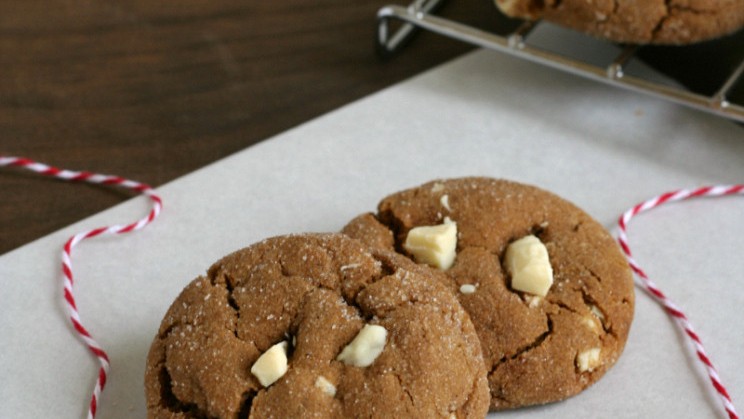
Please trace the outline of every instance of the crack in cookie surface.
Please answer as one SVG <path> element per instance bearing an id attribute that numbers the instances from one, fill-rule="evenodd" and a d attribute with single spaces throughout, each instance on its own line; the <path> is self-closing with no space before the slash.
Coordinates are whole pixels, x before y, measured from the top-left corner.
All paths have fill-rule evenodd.
<path id="1" fill-rule="evenodd" d="M 553 332 L 553 322 L 550 316 L 546 316 L 547 330 L 535 338 L 535 340 L 522 347 L 518 348 L 514 353 L 504 356 L 495 364 L 490 369 L 489 376 L 494 374 L 498 368 L 508 362 L 516 359 L 539 347 Z"/>
<path id="2" fill-rule="evenodd" d="M 185 403 L 181 401 L 173 394 L 170 375 L 167 369 L 164 366 L 160 369 L 159 378 L 161 389 L 161 395 L 162 407 L 173 413 L 180 413 L 196 419 L 206 419 L 210 418 L 207 414 L 200 409 L 195 403 Z"/>

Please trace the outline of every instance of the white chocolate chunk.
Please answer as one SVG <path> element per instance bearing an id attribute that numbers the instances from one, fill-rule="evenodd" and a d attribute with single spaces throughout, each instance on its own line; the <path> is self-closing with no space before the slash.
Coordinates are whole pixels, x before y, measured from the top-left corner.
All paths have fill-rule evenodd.
<path id="1" fill-rule="evenodd" d="M 475 292 L 476 290 L 476 286 L 472 284 L 462 284 L 459 289 L 460 293 L 465 294 L 471 294 Z"/>
<path id="2" fill-rule="evenodd" d="M 288 370 L 287 355 L 288 342 L 284 341 L 272 346 L 258 358 L 251 368 L 251 372 L 259 381 L 265 387 L 270 386 L 285 374 Z"/>
<path id="3" fill-rule="evenodd" d="M 341 352 L 336 359 L 346 364 L 361 367 L 366 367 L 372 364 L 375 360 L 382 352 L 386 343 L 387 331 L 383 326 L 366 324 L 357 335 Z"/>
<path id="4" fill-rule="evenodd" d="M 590 310 L 595 317 L 601 322 L 604 323 L 605 317 L 601 310 L 596 306 L 596 305 L 593 304 L 589 305 Z"/>
<path id="5" fill-rule="evenodd" d="M 586 316 L 582 318 L 582 322 L 591 330 L 595 332 L 599 332 L 599 325 L 597 324 L 597 320 L 592 316 Z"/>
<path id="6" fill-rule="evenodd" d="M 524 298 L 525 302 L 527 302 L 529 308 L 535 308 L 541 304 L 542 298 L 538 296 L 530 295 L 525 295 Z"/>
<path id="7" fill-rule="evenodd" d="M 432 193 L 436 193 L 440 192 L 444 190 L 444 185 L 441 183 L 437 182 L 432 186 L 431 191 Z"/>
<path id="8" fill-rule="evenodd" d="M 600 348 L 590 348 L 592 349 L 585 350 L 579 353 L 576 358 L 576 364 L 580 372 L 584 372 L 591 371 L 595 368 L 600 365 Z"/>
<path id="9" fill-rule="evenodd" d="M 440 199 L 440 203 L 446 210 L 451 212 L 451 208 L 449 204 L 449 198 L 447 194 L 443 195 L 442 195 Z"/>
<path id="10" fill-rule="evenodd" d="M 547 249 L 543 243 L 534 235 L 528 235 L 510 244 L 507 248 L 505 256 L 506 269 L 511 273 L 511 286 L 513 289 L 544 297 L 545 297 L 553 283 L 553 272 L 550 263 Z"/>
<path id="11" fill-rule="evenodd" d="M 457 228 L 456 224 L 447 218 L 443 224 L 434 226 L 424 226 L 416 227 L 410 230 L 405 241 L 404 248 L 413 255 L 416 261 L 420 263 L 425 263 L 429 265 L 440 269 L 445 270 L 451 267 L 454 261 L 456 255 L 457 235 Z"/>
<path id="12" fill-rule="evenodd" d="M 334 397 L 336 393 L 336 387 L 328 380 L 322 376 L 318 376 L 315 382 L 315 387 L 319 388 L 326 394 L 332 397 Z"/>

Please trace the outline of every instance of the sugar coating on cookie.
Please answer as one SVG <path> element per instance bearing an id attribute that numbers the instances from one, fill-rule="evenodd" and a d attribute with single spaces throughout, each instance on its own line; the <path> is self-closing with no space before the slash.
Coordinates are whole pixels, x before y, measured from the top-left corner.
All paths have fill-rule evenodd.
<path id="1" fill-rule="evenodd" d="M 503 409 L 554 402 L 575 395 L 599 379 L 615 364 L 625 345 L 633 315 L 634 299 L 632 275 L 625 259 L 614 240 L 603 227 L 575 205 L 547 191 L 531 186 L 503 180 L 473 177 L 435 181 L 388 196 L 379 203 L 377 214 L 361 214 L 344 227 L 343 232 L 373 247 L 397 251 L 415 259 L 403 246 L 408 232 L 417 227 L 442 224 L 443 220 L 441 197 L 447 194 L 449 210 L 446 214 L 458 227 L 457 254 L 451 267 L 444 271 L 420 265 L 422 269 L 429 269 L 437 281 L 450 288 L 472 319 L 481 342 L 489 378 L 492 409 Z M 524 260 L 541 259 L 533 288 L 515 287 L 506 252 L 510 245 L 532 235 L 547 254 Z M 547 274 L 547 263 L 552 271 L 552 283 Z"/>
<path id="2" fill-rule="evenodd" d="M 429 276 L 429 271 L 402 256 L 382 250 L 369 250 L 365 245 L 340 234 L 310 234 L 271 238 L 229 255 L 214 264 L 206 275 L 191 282 L 171 305 L 150 348 L 145 378 L 148 418 L 169 418 L 322 417 L 337 418 L 376 415 L 383 417 L 484 417 L 489 405 L 488 385 L 480 345 L 472 322 L 449 290 Z"/>

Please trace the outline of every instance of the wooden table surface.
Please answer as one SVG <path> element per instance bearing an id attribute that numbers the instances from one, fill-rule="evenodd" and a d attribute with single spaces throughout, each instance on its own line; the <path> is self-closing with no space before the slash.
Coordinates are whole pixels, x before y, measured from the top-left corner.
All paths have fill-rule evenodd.
<path id="1" fill-rule="evenodd" d="M 0 154 L 23 156 L 64 168 L 114 174 L 157 186 L 359 98 L 469 51 L 471 47 L 430 33 L 421 33 L 405 51 L 389 60 L 380 60 L 374 52 L 375 13 L 388 2 L 371 0 L 271 1 L 182 0 L 176 4 L 140 0 L 103 2 L 76 0 L 22 1 L 0 0 Z M 0 170 L 0 254 L 1 254 L 129 198 L 132 194 L 110 188 L 60 182 L 16 169 Z M 501 16 L 489 0 L 463 0 L 447 2 L 440 15 L 503 34 L 518 24 Z"/>

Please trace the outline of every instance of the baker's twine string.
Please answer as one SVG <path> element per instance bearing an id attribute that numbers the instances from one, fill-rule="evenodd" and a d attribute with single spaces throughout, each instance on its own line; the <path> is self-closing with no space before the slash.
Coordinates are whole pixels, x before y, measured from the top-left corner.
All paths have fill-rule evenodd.
<path id="1" fill-rule="evenodd" d="M 102 235 L 129 233 L 143 228 L 154 220 L 162 210 L 162 200 L 153 190 L 150 186 L 116 176 L 66 170 L 61 169 L 20 157 L 0 156 L 0 167 L 7 166 L 15 166 L 24 168 L 40 174 L 68 181 L 83 182 L 121 187 L 135 191 L 149 197 L 152 202 L 151 210 L 146 216 L 130 224 L 102 227 L 78 233 L 69 238 L 64 245 L 61 257 L 62 261 L 63 299 L 71 323 L 77 335 L 97 359 L 100 365 L 94 389 L 90 400 L 87 417 L 93 419 L 96 414 L 101 394 L 105 386 L 109 372 L 110 364 L 108 355 L 87 329 L 83 325 L 75 301 L 73 286 L 73 274 L 71 257 L 73 248 L 83 240 Z"/>
<path id="2" fill-rule="evenodd" d="M 630 266 L 640 280 L 640 284 L 666 311 L 675 321 L 678 326 L 693 344 L 697 356 L 707 371 L 712 386 L 722 402 L 724 410 L 730 419 L 739 419 L 729 394 L 722 382 L 715 367 L 706 352 L 699 336 L 695 331 L 689 320 L 680 307 L 667 297 L 649 277 L 633 258 L 627 237 L 627 226 L 631 219 L 639 214 L 665 204 L 700 197 L 717 197 L 744 194 L 744 184 L 739 185 L 729 185 L 707 186 L 692 190 L 684 189 L 668 192 L 640 203 L 623 213 L 618 221 L 619 229 L 617 240 L 625 254 Z"/>

